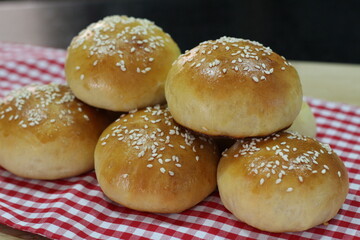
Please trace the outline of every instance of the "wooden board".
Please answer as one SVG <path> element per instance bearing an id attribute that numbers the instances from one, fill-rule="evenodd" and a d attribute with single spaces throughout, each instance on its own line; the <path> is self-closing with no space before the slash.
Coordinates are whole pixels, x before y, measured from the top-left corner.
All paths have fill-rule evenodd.
<path id="1" fill-rule="evenodd" d="M 294 61 L 290 61 L 298 71 L 302 83 L 304 96 L 314 97 L 326 100 L 340 102 L 360 106 L 360 65 L 356 64 L 346 64 L 324 63 L 312 62 Z"/>

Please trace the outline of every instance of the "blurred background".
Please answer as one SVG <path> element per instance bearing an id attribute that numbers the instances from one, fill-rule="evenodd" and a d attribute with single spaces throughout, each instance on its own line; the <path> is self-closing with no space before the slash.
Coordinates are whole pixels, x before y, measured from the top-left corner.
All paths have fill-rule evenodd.
<path id="1" fill-rule="evenodd" d="M 0 41 L 26 43 L 36 45 L 60 48 L 66 48 L 74 35 L 89 24 L 108 15 L 123 14 L 136 17 L 147 18 L 153 21 L 171 35 L 183 51 L 192 48 L 202 41 L 211 39 L 215 39 L 225 35 L 255 40 L 260 42 L 289 59 L 315 61 L 351 63 L 360 63 L 360 1 L 354 0 L 343 1 L 337 0 L 322 1 L 300 0 L 279 0 L 275 1 L 257 0 L 190 0 L 88 0 L 8 1 L 0 1 Z"/>

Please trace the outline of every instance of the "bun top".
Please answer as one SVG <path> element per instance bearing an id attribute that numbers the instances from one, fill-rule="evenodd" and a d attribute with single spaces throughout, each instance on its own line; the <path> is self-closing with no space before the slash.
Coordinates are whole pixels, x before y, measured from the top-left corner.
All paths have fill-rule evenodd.
<path id="1" fill-rule="evenodd" d="M 257 180 L 254 184 L 260 187 L 265 184 L 267 190 L 276 188 L 280 188 L 287 192 L 291 192 L 304 183 L 309 186 L 313 186 L 316 184 L 323 184 L 322 177 L 334 177 L 334 179 L 340 179 L 344 186 L 348 184 L 348 178 L 345 166 L 328 144 L 324 144 L 312 138 L 301 135 L 295 132 L 287 131 L 283 131 L 261 138 L 248 138 L 240 140 L 229 149 L 223 153 L 222 164 L 233 162 L 238 162 L 241 157 L 244 176 L 248 175 Z"/>
<path id="2" fill-rule="evenodd" d="M 58 130 L 68 127 L 69 131 L 62 131 L 63 134 L 75 134 L 72 126 L 77 125 L 92 126 L 93 122 L 101 125 L 105 125 L 104 121 L 104 117 L 97 117 L 97 109 L 91 107 L 77 100 L 67 85 L 54 84 L 42 85 L 34 84 L 19 89 L 12 92 L 0 102 L 0 128 L 6 132 L 18 128 L 16 134 L 21 135 L 23 129 L 27 129 L 27 132 L 32 132 L 39 136 L 44 140 L 53 138 L 58 135 Z"/>
<path id="3" fill-rule="evenodd" d="M 93 106 L 115 111 L 128 111 L 135 108 L 139 108 L 163 102 L 164 100 L 163 85 L 172 62 L 177 58 L 180 53 L 178 46 L 169 35 L 151 21 L 144 19 L 116 15 L 107 17 L 90 25 L 75 37 L 68 48 L 68 52 L 65 65 L 66 78 L 72 90 L 78 98 Z"/>
<path id="4" fill-rule="evenodd" d="M 253 41 L 228 37 L 223 37 L 217 40 L 206 41 L 182 55 L 175 61 L 168 75 L 165 88 L 165 93 L 169 108 L 175 120 L 180 124 L 192 129 L 209 135 L 234 137 L 265 136 L 290 126 L 300 111 L 302 100 L 302 92 L 300 80 L 295 68 L 290 65 L 287 60 L 266 47 L 257 42 Z"/>
<path id="5" fill-rule="evenodd" d="M 219 158 L 217 147 L 210 138 L 193 134 L 192 132 L 177 125 L 167 108 L 156 106 L 136 111 L 132 111 L 128 114 L 122 116 L 108 127 L 101 135 L 95 150 L 95 169 L 101 188 L 109 198 L 127 207 L 141 211 L 171 213 L 184 211 L 201 201 L 216 188 L 216 171 Z"/>
<path id="6" fill-rule="evenodd" d="M 240 220 L 259 229 L 272 232 L 302 231 L 328 221 L 334 217 L 344 202 L 349 188 L 348 174 L 343 162 L 329 146 L 314 139 L 291 132 L 283 131 L 261 138 L 249 138 L 240 140 L 224 153 L 219 163 L 217 171 L 218 186 L 221 199 L 225 206 L 230 211 Z"/>
<path id="7" fill-rule="evenodd" d="M 143 74 L 150 71 L 152 63 L 156 60 L 156 51 L 161 48 L 164 48 L 166 43 L 170 42 L 171 38 L 169 34 L 163 32 L 163 30 L 152 22 L 146 19 L 115 15 L 107 17 L 95 23 L 91 24 L 85 29 L 80 32 L 73 40 L 69 46 L 69 50 L 80 48 L 86 51 L 88 57 L 95 56 L 116 56 L 120 60 L 115 64 L 121 71 L 126 72 L 130 66 L 136 69 L 130 69 L 135 73 Z M 94 60 L 92 65 L 96 66 L 99 62 Z"/>
<path id="8" fill-rule="evenodd" d="M 167 172 L 166 165 L 173 163 L 178 164 L 180 160 L 182 164 L 189 163 L 201 163 L 208 161 L 212 158 L 216 159 L 217 153 L 217 147 L 209 137 L 194 135 L 191 131 L 176 124 L 167 108 L 163 106 L 157 105 L 152 107 L 148 107 L 139 111 L 133 110 L 128 114 L 124 114 L 108 127 L 102 134 L 99 140 L 96 152 L 104 151 L 116 157 L 130 155 L 137 157 L 133 160 L 138 163 L 143 161 L 143 165 L 150 168 L 157 166 L 161 173 Z M 124 144 L 124 147 L 118 148 L 119 144 Z M 173 172 L 170 171 L 168 175 L 173 176 Z M 108 173 L 105 177 L 112 177 Z M 155 165 L 154 161 L 160 163 Z M 118 151 L 118 155 L 113 153 Z M 187 171 L 192 172 L 191 168 Z M 109 151 L 110 147 L 114 149 Z"/>
<path id="9" fill-rule="evenodd" d="M 238 38 L 228 37 L 222 37 L 217 40 L 211 40 L 200 43 L 197 47 L 185 52 L 185 54 L 181 55 L 175 63 L 187 68 L 203 81 L 207 81 L 210 86 L 223 85 L 223 81 L 215 80 L 226 77 L 229 82 L 229 79 L 238 79 L 233 83 L 237 82 L 242 83 L 248 81 L 260 83 L 266 80 L 274 80 L 286 73 L 293 75 L 293 77 L 298 77 L 296 71 L 286 59 L 272 51 L 269 47 L 265 47 L 261 44 L 257 42 Z"/>

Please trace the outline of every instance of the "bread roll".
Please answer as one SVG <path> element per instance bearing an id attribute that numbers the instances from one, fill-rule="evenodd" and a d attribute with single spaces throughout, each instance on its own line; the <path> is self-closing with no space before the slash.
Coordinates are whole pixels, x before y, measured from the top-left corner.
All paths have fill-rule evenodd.
<path id="1" fill-rule="evenodd" d="M 94 165 L 94 150 L 99 136 L 109 123 L 108 116 L 104 113 L 77 100 L 68 87 L 63 85 L 53 84 L 48 85 L 32 85 L 24 87 L 9 94 L 0 104 L 0 165 L 9 171 L 19 176 L 28 178 L 39 179 L 58 179 L 77 175 L 93 169 Z"/>
<path id="2" fill-rule="evenodd" d="M 217 40 L 204 42 L 179 57 L 174 63 L 168 75 L 165 88 L 165 92 L 170 112 L 178 123 L 195 131 L 215 136 L 228 136 L 236 138 L 254 136 L 264 136 L 280 130 L 289 127 L 299 113 L 302 101 L 302 90 L 297 72 L 285 59 L 259 43 L 252 41 L 227 37 L 223 37 Z"/>
<path id="3" fill-rule="evenodd" d="M 105 195 L 114 201 L 129 208 L 141 211 L 163 213 L 174 213 L 181 212 L 197 204 L 216 189 L 216 170 L 219 157 L 216 146 L 210 139 L 194 135 L 189 131 L 178 126 L 173 120 L 167 109 L 156 106 L 123 116 L 107 128 L 102 134 L 95 150 L 95 169 L 97 178 Z"/>
<path id="4" fill-rule="evenodd" d="M 111 16 L 90 25 L 73 39 L 69 47 L 65 65 L 65 73 L 68 84 L 76 96 L 83 101 L 93 106 L 114 111 L 128 111 L 132 109 L 144 107 L 164 102 L 164 81 L 173 61 L 178 57 L 180 51 L 177 45 L 170 36 L 152 22 L 148 20 L 124 16 Z"/>
<path id="5" fill-rule="evenodd" d="M 290 131 L 294 131 L 306 136 L 312 137 L 316 137 L 316 121 L 311 109 L 308 104 L 304 101 L 303 101 L 301 109 L 299 114 L 296 118 L 291 126 L 288 130 Z"/>
<path id="6" fill-rule="evenodd" d="M 314 139 L 290 132 L 279 132 L 263 138 L 250 138 L 239 141 L 223 154 L 219 164 L 217 173 L 218 187 L 221 199 L 227 209 L 231 212 L 240 220 L 252 226 L 262 230 L 273 232 L 302 231 L 326 222 L 335 216 L 345 200 L 349 187 L 347 171 L 343 163 L 332 149 L 327 144 L 323 144 Z"/>

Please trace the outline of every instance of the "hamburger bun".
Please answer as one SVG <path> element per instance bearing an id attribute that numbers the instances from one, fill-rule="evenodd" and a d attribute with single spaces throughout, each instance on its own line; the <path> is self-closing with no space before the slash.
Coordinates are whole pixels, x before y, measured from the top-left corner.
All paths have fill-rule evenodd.
<path id="1" fill-rule="evenodd" d="M 180 53 L 178 46 L 168 34 L 149 20 L 124 16 L 109 16 L 89 26 L 78 34 L 72 41 L 68 49 L 65 65 L 65 74 L 67 82 L 77 98 L 92 106 L 114 111 L 121 111 L 125 112 L 136 108 L 140 108 L 164 102 L 164 83 L 172 63 Z"/>
<path id="2" fill-rule="evenodd" d="M 214 136 L 225 136 L 239 138 L 253 136 L 265 136 L 290 126 L 300 111 L 302 100 L 302 89 L 297 71 L 285 59 L 266 47 L 257 42 L 237 38 L 223 37 L 217 40 L 204 42 L 179 57 L 174 63 L 169 72 L 165 86 L 165 93 L 169 109 L 175 120 L 180 124 L 195 131 Z"/>
<path id="3" fill-rule="evenodd" d="M 108 127 L 102 134 L 95 150 L 95 172 L 101 188 L 107 197 L 120 204 L 129 208 L 141 211 L 161 213 L 177 213 L 192 207 L 201 201 L 216 189 L 216 172 L 219 156 L 215 144 L 208 138 L 195 135 L 189 131 L 178 126 L 173 120 L 167 108 L 157 106 L 124 115 Z"/>
<path id="4" fill-rule="evenodd" d="M 94 166 L 94 150 L 99 136 L 109 123 L 109 116 L 104 112 L 87 105 L 75 98 L 68 86 L 56 84 L 47 85 L 30 85 L 14 91 L 4 98 L 0 105 L 0 165 L 10 172 L 22 177 L 36 179 L 45 179 L 50 180 L 74 176 L 91 170 Z"/>
<path id="5" fill-rule="evenodd" d="M 344 202 L 349 189 L 348 173 L 343 163 L 332 149 L 327 144 L 323 144 L 314 139 L 290 132 L 279 132 L 263 138 L 250 138 L 239 140 L 228 150 L 224 152 L 219 164 L 217 174 L 218 187 L 221 199 L 225 207 L 241 221 L 261 230 L 272 232 L 303 231 L 328 221 L 336 215 Z"/>

